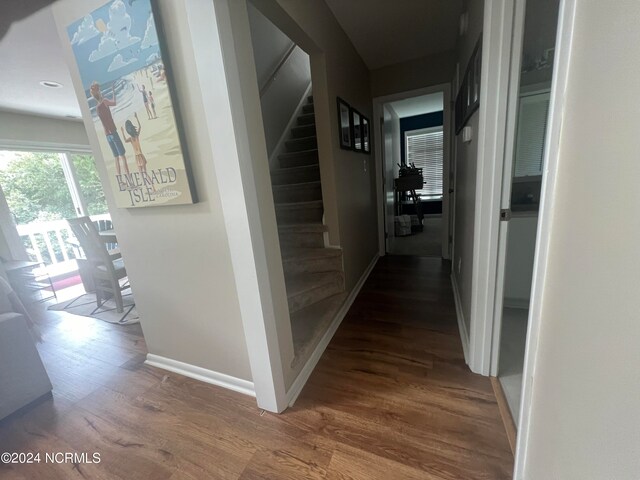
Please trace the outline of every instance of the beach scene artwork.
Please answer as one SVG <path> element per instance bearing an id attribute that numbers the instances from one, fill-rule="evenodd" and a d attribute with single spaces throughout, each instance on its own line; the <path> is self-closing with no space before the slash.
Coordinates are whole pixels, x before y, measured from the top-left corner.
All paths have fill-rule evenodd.
<path id="1" fill-rule="evenodd" d="M 194 197 L 170 91 L 170 78 L 165 66 L 165 58 L 159 42 L 156 21 L 150 0 L 113 0 L 68 26 L 67 31 L 78 67 L 85 94 L 83 101 L 88 104 L 108 174 L 109 182 L 119 208 L 132 208 L 195 203 Z"/>

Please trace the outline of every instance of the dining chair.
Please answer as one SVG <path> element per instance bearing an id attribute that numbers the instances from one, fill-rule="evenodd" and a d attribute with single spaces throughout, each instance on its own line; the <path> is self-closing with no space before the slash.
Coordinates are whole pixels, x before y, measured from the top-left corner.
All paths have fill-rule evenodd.
<path id="1" fill-rule="evenodd" d="M 127 285 L 121 286 L 119 281 L 127 276 L 123 260 L 119 254 L 110 255 L 98 232 L 97 228 L 90 218 L 85 216 L 66 220 L 78 241 L 90 266 L 96 294 L 96 301 L 98 308 L 112 295 L 116 303 L 118 314 L 124 311 L 121 291 L 129 286 Z"/>

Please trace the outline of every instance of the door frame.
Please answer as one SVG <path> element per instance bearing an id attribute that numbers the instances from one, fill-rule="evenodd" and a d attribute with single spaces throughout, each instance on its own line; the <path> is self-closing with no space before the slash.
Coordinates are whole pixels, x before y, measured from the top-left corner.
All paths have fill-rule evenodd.
<path id="1" fill-rule="evenodd" d="M 449 246 L 449 235 L 452 235 L 450 217 L 451 213 L 451 204 L 449 190 L 449 173 L 451 166 L 451 138 L 452 112 L 449 106 L 451 102 L 451 86 L 449 82 L 383 96 L 375 97 L 373 101 L 373 118 L 378 119 L 384 115 L 383 106 L 386 103 L 439 92 L 443 92 L 443 130 L 444 134 L 443 171 L 443 190 L 442 225 L 448 225 L 447 229 L 443 228 L 441 241 L 442 247 L 441 256 L 446 259 L 451 258 L 451 250 Z M 386 253 L 385 231 L 386 217 L 385 203 L 387 194 L 384 180 L 385 168 L 383 155 L 384 141 L 383 131 L 381 136 L 374 146 L 374 154 L 375 160 L 378 222 L 379 244 L 379 255 L 383 257 Z"/>
<path id="2" fill-rule="evenodd" d="M 526 9 L 526 0 L 515 0 L 514 7 L 513 29 L 509 77 L 509 83 L 505 138 L 504 158 L 502 164 L 502 181 L 500 197 L 500 208 L 509 208 L 513 165 L 517 133 L 517 125 L 519 106 L 522 51 L 524 36 Z M 508 235 L 508 222 L 498 222 L 498 228 L 495 297 L 493 310 L 492 344 L 490 352 L 490 375 L 497 377 L 498 373 L 502 320 L 505 266 L 506 266 L 506 251 Z"/>
<path id="3" fill-rule="evenodd" d="M 532 418 L 531 406 L 534 393 L 534 375 L 538 354 L 538 343 L 542 319 L 542 304 L 549 259 L 549 247 L 551 239 L 551 229 L 555 202 L 556 182 L 560 152 L 559 148 L 564 111 L 565 93 L 567 89 L 577 0 L 561 0 L 559 11 L 553 76 L 545 147 L 539 218 L 538 223 L 528 327 L 523 376 L 523 382 L 515 457 L 514 478 L 520 480 L 524 478 L 528 447 L 529 434 Z"/>
<path id="4" fill-rule="evenodd" d="M 473 372 L 488 376 L 490 372 L 493 331 L 493 319 L 497 268 L 499 215 L 506 134 L 508 95 L 510 73 L 512 38 L 514 22 L 514 2 L 510 0 L 485 0 L 483 25 L 480 105 L 479 114 L 477 168 L 476 181 L 471 294 L 471 313 L 469 337 L 469 367 Z"/>

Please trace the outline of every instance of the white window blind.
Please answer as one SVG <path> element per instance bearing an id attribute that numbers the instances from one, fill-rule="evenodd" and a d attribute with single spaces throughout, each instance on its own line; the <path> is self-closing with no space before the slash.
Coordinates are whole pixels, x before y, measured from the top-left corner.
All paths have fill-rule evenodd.
<path id="1" fill-rule="evenodd" d="M 544 145 L 549 106 L 550 94 L 548 92 L 520 97 L 516 143 L 514 177 L 537 176 L 542 174 Z"/>
<path id="2" fill-rule="evenodd" d="M 441 126 L 430 128 L 405 132 L 406 164 L 414 164 L 423 171 L 424 185 L 421 190 L 416 190 L 417 194 L 422 197 L 441 197 L 443 193 L 443 127 Z"/>

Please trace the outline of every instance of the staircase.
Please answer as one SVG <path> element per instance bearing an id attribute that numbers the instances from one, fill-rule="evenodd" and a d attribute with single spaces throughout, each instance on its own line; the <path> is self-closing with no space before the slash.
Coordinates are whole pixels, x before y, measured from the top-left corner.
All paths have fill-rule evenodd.
<path id="1" fill-rule="evenodd" d="M 313 97 L 309 96 L 296 121 L 297 125 L 291 129 L 290 138 L 285 142 L 286 152 L 278 156 L 278 167 L 271 171 L 272 186 L 278 226 L 289 309 L 291 318 L 295 354 L 294 365 L 310 351 L 333 318 L 344 299 L 344 278 L 341 249 L 324 247 L 324 234 L 327 229 L 323 222 L 323 207 L 316 133 Z"/>

